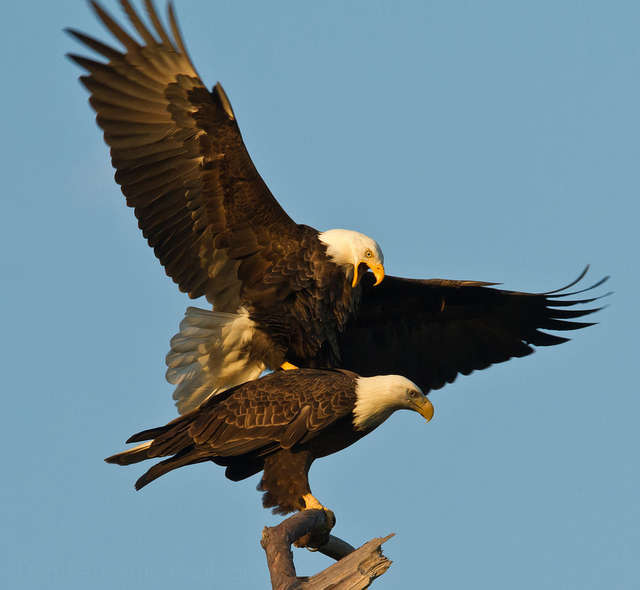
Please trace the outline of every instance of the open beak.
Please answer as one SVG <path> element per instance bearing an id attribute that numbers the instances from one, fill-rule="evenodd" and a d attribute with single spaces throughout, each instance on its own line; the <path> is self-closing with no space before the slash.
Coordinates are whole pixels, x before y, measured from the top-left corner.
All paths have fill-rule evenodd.
<path id="1" fill-rule="evenodd" d="M 428 423 L 431 420 L 434 414 L 434 408 L 432 404 L 426 396 L 421 399 L 414 401 L 415 410 L 425 418 Z"/>
<path id="2" fill-rule="evenodd" d="M 369 267 L 373 273 L 376 279 L 374 286 L 376 286 L 380 284 L 384 278 L 385 274 L 384 267 L 382 264 L 376 264 L 372 265 L 369 265 Z"/>
<path id="3" fill-rule="evenodd" d="M 376 279 L 374 286 L 376 286 L 381 283 L 384 278 L 385 274 L 384 267 L 382 264 L 371 264 L 367 262 L 364 262 L 372 271 Z M 359 282 L 360 278 L 358 272 L 359 267 L 361 263 L 354 265 L 354 272 L 352 284 L 352 288 L 355 288 Z"/>

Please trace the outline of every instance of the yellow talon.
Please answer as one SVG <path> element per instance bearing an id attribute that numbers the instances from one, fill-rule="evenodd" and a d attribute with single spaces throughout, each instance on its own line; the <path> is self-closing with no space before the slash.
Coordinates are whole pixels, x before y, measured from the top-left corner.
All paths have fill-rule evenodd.
<path id="1" fill-rule="evenodd" d="M 304 502 L 305 506 L 304 510 L 318 509 L 321 510 L 327 510 L 311 493 L 307 493 L 302 498 Z"/>
<path id="2" fill-rule="evenodd" d="M 280 367 L 281 369 L 286 370 L 294 370 L 298 369 L 298 367 L 290 363 L 285 361 Z"/>

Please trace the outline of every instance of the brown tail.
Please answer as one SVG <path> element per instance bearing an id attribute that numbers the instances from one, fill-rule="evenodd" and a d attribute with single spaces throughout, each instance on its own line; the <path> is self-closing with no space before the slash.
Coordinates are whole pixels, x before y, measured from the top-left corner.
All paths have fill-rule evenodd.
<path id="1" fill-rule="evenodd" d="M 167 472 L 182 466 L 207 460 L 195 450 L 192 439 L 188 435 L 188 428 L 191 420 L 186 417 L 180 417 L 164 426 L 143 431 L 130 437 L 127 442 L 147 441 L 135 447 L 113 455 L 105 459 L 106 462 L 122 465 L 128 465 L 150 459 L 172 455 L 173 456 L 153 466 L 136 482 L 135 486 L 138 490 Z"/>
<path id="2" fill-rule="evenodd" d="M 187 465 L 201 462 L 209 460 L 208 458 L 199 456 L 195 453 L 193 447 L 183 450 L 174 456 L 167 459 L 156 464 L 152 467 L 135 482 L 135 489 L 139 490 L 159 477 L 177 468 Z"/>

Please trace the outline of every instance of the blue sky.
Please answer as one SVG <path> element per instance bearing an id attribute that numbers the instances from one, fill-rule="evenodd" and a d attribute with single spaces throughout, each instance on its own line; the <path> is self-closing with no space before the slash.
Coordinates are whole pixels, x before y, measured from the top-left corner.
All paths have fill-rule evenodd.
<path id="1" fill-rule="evenodd" d="M 294 219 L 318 228 L 345 227 L 362 230 L 382 243 L 388 274 L 498 281 L 513 289 L 548 290 L 569 282 L 589 262 L 594 280 L 611 273 L 611 306 L 597 316 L 600 325 L 575 334 L 574 341 L 464 378 L 431 395 L 437 414 L 427 426 L 415 414 L 401 413 L 357 445 L 312 467 L 311 489 L 339 517 L 335 533 L 358 546 L 373 536 L 398 533 L 385 547 L 394 564 L 375 588 L 630 589 L 639 587 L 640 524 L 637 345 L 640 94 L 640 4 L 633 2 L 239 2 L 176 1 L 184 38 L 207 86 L 221 80 L 231 100 L 251 155 L 270 188 Z M 268 587 L 268 576 L 259 538 L 262 526 L 279 521 L 261 508 L 256 479 L 233 485 L 217 467 L 202 465 L 179 470 L 136 494 L 132 485 L 145 467 L 118 468 L 102 462 L 134 432 L 166 422 L 174 416 L 170 387 L 164 380 L 164 356 L 188 302 L 167 277 L 138 232 L 132 212 L 125 207 L 76 70 L 62 55 L 80 48 L 60 31 L 67 25 L 109 39 L 83 1 L 39 2 L 3 6 L 0 163 L 4 188 L 0 238 L 5 419 L 1 434 L 4 452 L 0 507 L 0 586 L 8 588 L 170 588 L 195 586 L 250 589 Z M 320 555 L 297 551 L 298 573 L 312 574 L 331 563 Z M 119 15 L 116 1 L 104 4 Z"/>

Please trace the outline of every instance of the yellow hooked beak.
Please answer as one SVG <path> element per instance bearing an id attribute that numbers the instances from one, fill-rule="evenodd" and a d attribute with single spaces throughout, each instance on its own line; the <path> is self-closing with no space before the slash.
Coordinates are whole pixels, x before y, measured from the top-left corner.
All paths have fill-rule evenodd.
<path id="1" fill-rule="evenodd" d="M 352 284 L 352 288 L 356 287 L 359 281 L 358 270 L 359 265 L 362 263 L 366 264 L 371 270 L 376 278 L 376 282 L 373 284 L 376 286 L 381 283 L 384 278 L 385 274 L 384 267 L 382 264 L 374 264 L 370 262 L 366 261 L 362 261 L 354 266 L 354 274 Z"/>
<path id="2" fill-rule="evenodd" d="M 418 399 L 414 401 L 415 410 L 425 418 L 428 423 L 431 420 L 434 414 L 434 408 L 432 404 L 429 399 L 425 395 L 425 397 Z"/>

